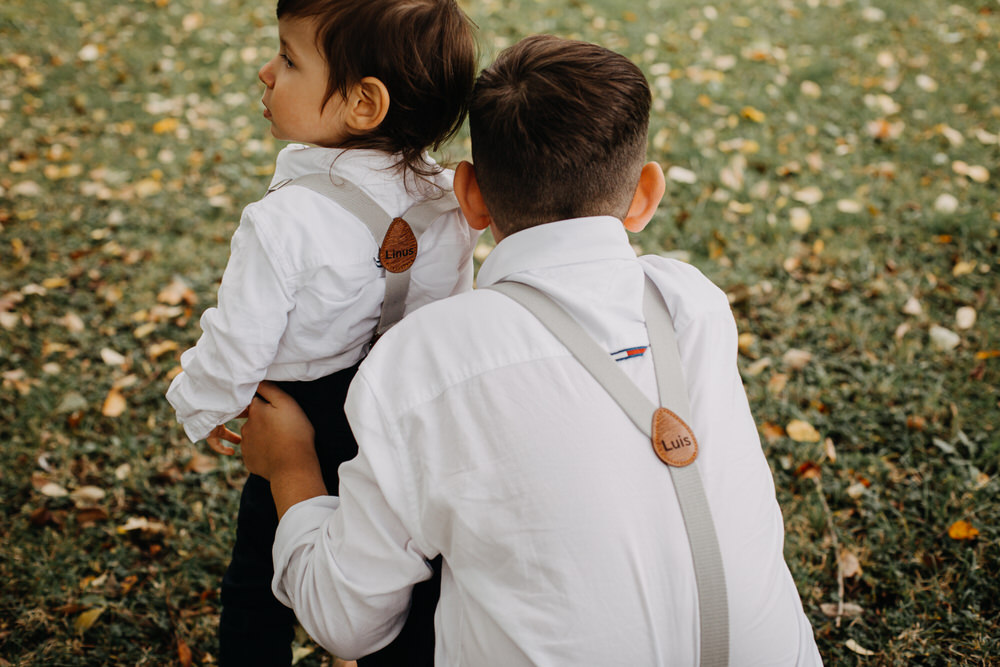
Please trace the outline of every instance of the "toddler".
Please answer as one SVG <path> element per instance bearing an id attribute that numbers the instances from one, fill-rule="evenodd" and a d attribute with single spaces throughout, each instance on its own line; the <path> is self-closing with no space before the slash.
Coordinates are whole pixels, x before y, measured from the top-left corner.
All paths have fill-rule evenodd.
<path id="1" fill-rule="evenodd" d="M 471 289 L 473 236 L 451 192 L 453 174 L 427 157 L 462 125 L 474 78 L 477 58 L 472 25 L 453 0 L 278 0 L 279 50 L 259 71 L 266 117 L 276 138 L 296 142 L 280 151 L 268 195 L 244 208 L 218 294 L 218 305 L 204 312 L 200 341 L 181 356 L 183 371 L 173 381 L 166 395 L 191 441 L 207 438 L 214 451 L 231 455 L 241 438 L 224 425 L 244 412 L 261 380 L 278 381 L 302 406 L 313 424 L 322 475 L 331 492 L 338 490 L 337 466 L 358 452 L 342 408 L 349 382 L 373 342 L 385 306 L 403 314 L 429 302 Z M 294 615 L 271 594 L 271 549 L 278 520 L 267 481 L 251 474 L 242 492 L 233 557 L 222 582 L 220 664 L 290 665 Z M 413 609 L 411 626 L 382 655 L 402 650 L 410 665 L 433 655 L 433 612 L 437 591 L 430 591 L 427 610 Z M 388 272 L 403 272 L 403 287 L 386 296 Z M 385 245 L 375 234 L 392 220 Z M 424 221 L 414 229 L 396 219 Z M 361 664 L 379 664 L 376 655 Z"/>

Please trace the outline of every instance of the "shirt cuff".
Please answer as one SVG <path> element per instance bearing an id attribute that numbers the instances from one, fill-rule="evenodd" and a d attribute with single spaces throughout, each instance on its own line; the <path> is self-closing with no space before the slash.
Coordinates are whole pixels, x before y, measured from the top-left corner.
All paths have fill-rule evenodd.
<path id="1" fill-rule="evenodd" d="M 291 562 L 297 550 L 303 545 L 314 543 L 308 536 L 321 528 L 340 504 L 340 498 L 336 496 L 317 496 L 299 502 L 287 510 L 280 520 L 275 535 L 272 551 L 274 574 L 272 582 L 272 590 L 278 600 L 287 607 L 293 607 L 293 601 L 286 593 L 282 581 L 286 571 L 292 566 Z"/>

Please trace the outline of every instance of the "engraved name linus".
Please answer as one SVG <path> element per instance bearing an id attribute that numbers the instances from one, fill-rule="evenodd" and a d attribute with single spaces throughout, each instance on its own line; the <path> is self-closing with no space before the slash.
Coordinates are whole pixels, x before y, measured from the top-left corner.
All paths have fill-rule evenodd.
<path id="1" fill-rule="evenodd" d="M 409 269 L 416 259 L 418 244 L 409 224 L 401 218 L 395 218 L 389 226 L 379 251 L 379 260 L 386 270 L 395 273 L 399 273 Z"/>
<path id="2" fill-rule="evenodd" d="M 654 412 L 652 428 L 652 444 L 655 452 L 660 460 L 669 466 L 682 467 L 690 464 L 696 459 L 698 447 L 696 438 L 686 423 L 669 409 L 660 407 Z"/>

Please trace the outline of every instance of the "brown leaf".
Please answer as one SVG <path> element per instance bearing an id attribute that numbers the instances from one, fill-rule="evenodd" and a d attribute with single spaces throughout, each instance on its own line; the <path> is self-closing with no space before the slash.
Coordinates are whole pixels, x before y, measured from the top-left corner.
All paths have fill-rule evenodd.
<path id="1" fill-rule="evenodd" d="M 859 560 L 855 554 L 845 549 L 841 551 L 838 557 L 838 564 L 844 577 L 847 578 L 855 577 L 861 573 L 861 565 Z"/>
<path id="2" fill-rule="evenodd" d="M 90 526 L 109 518 L 109 514 L 105 509 L 98 507 L 88 507 L 77 510 L 76 515 L 77 523 L 81 526 Z"/>
<path id="3" fill-rule="evenodd" d="M 192 651 L 186 642 L 182 639 L 178 637 L 177 644 L 177 652 L 179 661 L 182 667 L 190 667 L 192 663 Z"/>
<path id="4" fill-rule="evenodd" d="M 819 465 L 811 461 L 807 461 L 799 466 L 794 473 L 797 477 L 809 479 L 819 479 L 821 476 L 821 469 Z"/>
<path id="5" fill-rule="evenodd" d="M 197 297 L 193 290 L 180 277 L 175 276 L 170 284 L 163 288 L 157 296 L 157 300 L 163 303 L 176 306 L 182 302 L 190 305 L 197 303 Z"/>
<path id="6" fill-rule="evenodd" d="M 760 429 L 768 443 L 773 443 L 786 435 L 784 428 L 777 424 L 769 422 L 765 422 L 760 425 Z"/>

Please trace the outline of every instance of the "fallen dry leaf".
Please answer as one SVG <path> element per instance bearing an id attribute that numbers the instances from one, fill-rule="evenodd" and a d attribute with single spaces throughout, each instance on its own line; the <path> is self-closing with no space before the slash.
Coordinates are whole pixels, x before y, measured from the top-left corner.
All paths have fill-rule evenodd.
<path id="1" fill-rule="evenodd" d="M 182 639 L 178 638 L 177 643 L 177 650 L 179 663 L 183 667 L 190 667 L 192 663 L 192 651 L 186 642 Z"/>
<path id="2" fill-rule="evenodd" d="M 877 655 L 872 651 L 867 649 L 861 646 L 853 639 L 848 639 L 845 644 L 846 647 L 853 652 L 859 655 L 866 656 L 870 656 Z"/>
<path id="3" fill-rule="evenodd" d="M 53 498 L 58 498 L 67 496 L 69 493 L 65 488 L 53 482 L 47 482 L 38 490 L 42 495 Z"/>
<path id="4" fill-rule="evenodd" d="M 969 523 L 963 520 L 960 520 L 953 523 L 948 530 L 948 534 L 951 539 L 958 540 L 973 540 L 979 535 L 979 531 Z"/>
<path id="5" fill-rule="evenodd" d="M 956 311 L 956 325 L 958 328 L 963 330 L 972 328 L 975 324 L 977 319 L 977 312 L 975 308 L 967 306 L 961 307 Z"/>
<path id="6" fill-rule="evenodd" d="M 820 479 L 822 472 L 820 466 L 814 462 L 808 461 L 799 466 L 795 471 L 795 475 L 798 477 L 808 479 Z"/>
<path id="7" fill-rule="evenodd" d="M 915 297 L 910 297 L 903 306 L 901 310 L 905 314 L 913 316 L 918 316 L 923 313 L 923 309 L 919 300 Z"/>
<path id="8" fill-rule="evenodd" d="M 157 300 L 160 302 L 175 306 L 183 302 L 189 305 L 194 305 L 197 301 L 197 296 L 181 277 L 175 276 L 171 282 L 158 293 Z"/>
<path id="9" fill-rule="evenodd" d="M 102 500 L 106 495 L 104 490 L 96 486 L 88 485 L 77 488 L 69 494 L 78 507 L 85 507 Z"/>
<path id="10" fill-rule="evenodd" d="M 118 526 L 117 531 L 120 534 L 136 531 L 141 531 L 147 533 L 165 533 L 167 529 L 166 525 L 159 521 L 148 519 L 144 517 L 129 517 L 124 525 Z"/>
<path id="11" fill-rule="evenodd" d="M 81 613 L 74 621 L 73 626 L 75 631 L 79 634 L 85 633 L 89 628 L 93 626 L 96 621 L 106 608 L 104 607 L 96 607 Z"/>
<path id="12" fill-rule="evenodd" d="M 118 417 L 124 412 L 127 406 L 126 400 L 119 389 L 114 386 L 109 392 L 106 397 L 102 407 L 102 415 L 109 417 Z"/>
<path id="13" fill-rule="evenodd" d="M 836 462 L 837 456 L 835 445 L 833 439 L 828 437 L 824 442 L 824 450 L 827 457 L 831 462 Z"/>
<path id="14" fill-rule="evenodd" d="M 793 420 L 788 423 L 785 429 L 789 437 L 793 440 L 799 442 L 818 442 L 820 439 L 820 434 L 810 423 L 800 420 Z"/>
<path id="15" fill-rule="evenodd" d="M 933 325 L 930 329 L 929 334 L 931 342 L 936 348 L 942 351 L 949 351 L 955 348 L 960 344 L 961 340 L 959 335 L 945 328 L 938 325 Z"/>
<path id="16" fill-rule="evenodd" d="M 121 366 L 125 364 L 126 360 L 125 356 L 118 352 L 109 348 L 101 348 L 100 355 L 103 362 L 108 365 L 115 366 Z"/>
<path id="17" fill-rule="evenodd" d="M 809 364 L 812 359 L 812 353 L 805 350 L 795 348 L 791 348 L 785 352 L 782 358 L 783 364 L 788 368 L 792 370 L 800 370 Z"/>
<path id="18" fill-rule="evenodd" d="M 761 431 L 768 442 L 774 442 L 782 437 L 786 435 L 784 428 L 777 424 L 770 422 L 765 422 L 760 425 Z"/>
<path id="19" fill-rule="evenodd" d="M 864 609 L 859 605 L 855 603 L 844 603 L 840 611 L 840 615 L 844 617 L 851 618 L 861 615 Z M 838 615 L 838 603 L 821 603 L 820 608 L 824 615 L 830 617 L 834 617 Z"/>
<path id="20" fill-rule="evenodd" d="M 955 196 L 945 193 L 938 196 L 935 201 L 933 207 L 936 212 L 944 214 L 952 214 L 958 209 L 959 203 L 958 199 Z"/>
<path id="21" fill-rule="evenodd" d="M 218 465 L 216 458 L 199 453 L 195 453 L 184 468 L 189 471 L 201 474 L 211 472 L 217 469 Z"/>

